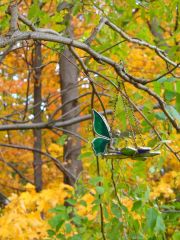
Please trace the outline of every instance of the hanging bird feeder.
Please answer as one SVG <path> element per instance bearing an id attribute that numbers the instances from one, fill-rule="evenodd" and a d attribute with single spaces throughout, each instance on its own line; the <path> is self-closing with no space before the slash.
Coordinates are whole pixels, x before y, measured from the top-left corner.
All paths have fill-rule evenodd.
<path id="1" fill-rule="evenodd" d="M 131 158 L 131 159 L 144 161 L 145 160 L 149 157 L 153 157 L 160 154 L 160 152 L 158 151 L 152 151 L 151 147 L 146 147 L 143 140 L 142 136 L 138 127 L 138 122 L 134 115 L 132 106 L 130 106 L 130 102 L 126 91 L 123 83 L 124 92 L 121 91 L 120 84 L 119 85 L 118 91 L 121 95 L 126 114 L 127 116 L 129 111 L 127 110 L 130 110 L 136 124 L 135 129 L 133 127 L 129 117 L 128 119 L 131 130 L 131 135 L 134 142 L 134 147 L 129 147 L 129 146 L 118 149 L 114 147 L 114 138 L 112 132 L 112 128 L 115 116 L 115 112 L 118 99 L 118 95 L 117 95 L 114 108 L 114 113 L 112 118 L 111 127 L 109 125 L 105 117 L 93 109 L 93 127 L 94 131 L 97 136 L 92 142 L 92 146 L 95 154 L 96 156 L 100 155 L 104 158 L 115 159 L 124 159 Z M 142 142 L 142 146 L 138 146 L 136 142 L 136 138 L 135 133 L 138 129 L 139 133 Z"/>

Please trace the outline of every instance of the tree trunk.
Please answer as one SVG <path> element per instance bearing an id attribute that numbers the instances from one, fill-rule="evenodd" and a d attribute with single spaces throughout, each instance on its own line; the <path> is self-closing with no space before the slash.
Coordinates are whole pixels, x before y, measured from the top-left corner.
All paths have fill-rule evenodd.
<path id="1" fill-rule="evenodd" d="M 61 90 L 63 91 L 62 98 L 62 104 L 71 100 L 72 100 L 71 102 L 65 105 L 62 109 L 62 114 L 64 115 L 65 113 L 64 119 L 63 117 L 64 120 L 71 119 L 79 114 L 79 112 L 78 101 L 72 99 L 76 99 L 78 96 L 78 90 L 77 86 L 78 82 L 78 70 L 76 66 L 76 62 L 74 57 L 70 51 L 69 49 L 66 49 L 60 57 L 60 78 Z M 68 138 L 67 142 L 64 147 L 64 160 L 67 164 L 66 166 L 77 178 L 82 170 L 82 163 L 78 158 L 79 155 L 81 151 L 81 143 L 79 139 L 69 135 Z M 73 124 L 73 125 L 65 127 L 65 129 L 75 133 L 77 133 L 78 129 L 80 128 L 80 124 Z M 64 177 L 64 181 L 65 183 L 73 186 L 74 182 L 70 179 L 68 177 Z M 63 133 L 66 134 L 66 132 Z"/>
<path id="2" fill-rule="evenodd" d="M 40 122 L 42 121 L 41 116 L 41 104 L 42 100 L 41 91 L 41 70 L 42 60 L 41 45 L 39 42 L 35 42 L 35 47 L 33 57 L 34 77 L 34 123 Z M 41 154 L 37 152 L 33 152 L 34 156 L 34 160 L 33 164 L 34 168 L 34 180 L 36 191 L 38 192 L 42 190 L 42 165 Z M 33 130 L 34 138 L 34 148 L 37 149 L 41 150 L 42 141 L 41 130 L 42 129 L 35 129 Z"/>

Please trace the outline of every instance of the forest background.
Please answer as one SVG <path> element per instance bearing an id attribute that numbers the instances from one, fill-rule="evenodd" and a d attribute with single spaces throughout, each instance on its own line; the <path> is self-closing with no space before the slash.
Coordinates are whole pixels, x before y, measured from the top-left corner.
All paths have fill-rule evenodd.
<path id="1" fill-rule="evenodd" d="M 134 239 L 171 239 L 176 240 L 180 239 L 179 223 L 180 203 L 179 147 L 180 117 L 180 86 L 179 82 L 180 70 L 180 33 L 179 29 L 180 5 L 179 0 L 101 0 L 97 1 L 85 0 L 67 1 L 45 0 L 21 0 L 17 1 L 1 0 L 0 5 L 0 167 L 0 200 L 1 204 L 0 221 L 0 240 L 12 240 L 67 239 L 72 240 L 101 239 L 105 240 Z M 94 137 L 92 122 L 92 108 L 105 115 L 113 130 L 120 129 L 121 135 L 118 144 L 132 146 L 131 124 L 135 130 L 137 144 L 159 149 L 161 155 L 142 161 L 130 159 L 105 160 L 101 156 L 95 157 L 91 144 Z M 124 108 L 123 99 L 130 104 L 130 109 Z M 119 94 L 119 83 L 124 85 L 125 89 Z M 128 96 L 127 100 L 122 96 Z"/>

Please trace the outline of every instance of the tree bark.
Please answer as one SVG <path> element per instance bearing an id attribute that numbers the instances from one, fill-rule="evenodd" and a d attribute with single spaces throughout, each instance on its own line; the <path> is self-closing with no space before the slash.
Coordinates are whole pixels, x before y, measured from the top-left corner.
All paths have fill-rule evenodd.
<path id="1" fill-rule="evenodd" d="M 62 95 L 62 104 L 68 101 L 77 97 L 78 95 L 77 83 L 78 77 L 78 71 L 76 67 L 76 62 L 74 57 L 71 52 L 67 48 L 63 53 L 60 58 L 60 76 L 61 90 L 64 90 L 70 88 L 72 89 L 65 91 Z M 64 147 L 64 160 L 67 164 L 68 169 L 77 177 L 82 170 L 82 163 L 78 158 L 79 155 L 81 151 L 81 144 L 80 140 L 72 136 L 68 136 L 68 138 L 67 142 Z M 79 101 L 75 100 L 66 105 L 62 108 L 62 112 L 63 116 L 65 114 L 64 120 L 72 119 L 73 118 L 77 116 L 79 112 L 79 108 L 77 106 Z M 70 131 L 76 133 L 80 127 L 79 123 L 68 126 L 64 128 Z M 68 177 L 65 177 L 64 180 L 65 183 L 70 185 L 74 185 L 74 181 L 73 183 Z"/>
<path id="2" fill-rule="evenodd" d="M 77 86 L 78 82 L 78 70 L 75 58 L 74 57 L 68 48 L 67 47 L 61 55 L 60 54 L 60 59 L 59 63 L 60 67 L 60 82 L 61 88 L 64 92 L 62 95 L 62 104 L 69 101 L 73 99 L 77 99 L 78 97 L 78 90 Z M 81 143 L 80 139 L 74 137 L 69 135 L 67 141 L 67 142 L 64 146 L 64 161 L 65 161 L 67 165 L 66 166 L 74 176 L 78 177 L 80 173 L 82 170 L 82 163 L 79 159 L 78 161 L 78 156 L 80 155 L 81 149 Z M 62 107 L 62 114 L 65 115 L 63 119 L 65 121 L 69 119 L 73 119 L 73 118 L 78 116 L 79 114 L 78 100 L 74 100 Z M 77 133 L 79 128 L 80 128 L 80 124 L 78 123 L 65 127 L 65 129 L 75 133 Z M 64 179 L 65 183 L 73 186 L 74 182 L 69 178 L 65 176 Z M 69 35 L 73 36 L 73 30 L 72 26 L 69 26 L 67 30 Z M 70 89 L 69 88 L 71 89 L 66 91 L 66 89 Z M 66 134 L 65 131 L 64 134 Z"/>
<path id="3" fill-rule="evenodd" d="M 41 104 L 42 100 L 41 91 L 41 72 L 42 60 L 41 45 L 39 42 L 35 42 L 35 47 L 33 57 L 34 77 L 34 123 L 39 123 L 42 121 L 41 116 Z M 33 151 L 34 156 L 34 160 L 33 164 L 34 168 L 34 180 L 36 191 L 38 192 L 42 190 L 42 164 L 41 153 Z M 35 129 L 33 130 L 34 138 L 34 148 L 41 151 L 42 143 L 41 129 Z"/>

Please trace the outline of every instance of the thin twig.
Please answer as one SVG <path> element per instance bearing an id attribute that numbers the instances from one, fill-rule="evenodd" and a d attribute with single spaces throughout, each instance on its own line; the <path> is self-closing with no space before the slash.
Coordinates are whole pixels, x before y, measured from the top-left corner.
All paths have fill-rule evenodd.
<path id="1" fill-rule="evenodd" d="M 165 73 L 155 79 L 147 81 L 146 80 L 146 84 L 157 81 L 163 77 L 171 73 L 177 68 L 180 66 L 180 64 L 179 62 L 176 66 L 169 70 Z"/>
<path id="2" fill-rule="evenodd" d="M 12 163 L 5 161 L 5 160 L 2 156 L 2 152 L 1 154 L 0 161 L 1 161 L 6 165 L 12 169 L 15 173 L 19 175 L 19 177 L 26 181 L 27 182 L 28 182 L 34 185 L 33 181 L 30 180 L 25 177 L 20 170 L 17 169 Z"/>
<path id="3" fill-rule="evenodd" d="M 101 196 L 99 193 L 98 197 L 100 201 L 99 205 L 100 209 L 100 213 L 101 225 L 101 231 L 103 240 L 106 240 L 104 229 L 104 217 L 103 210 L 103 206 L 101 202 Z M 98 177 L 100 177 L 100 168 L 99 159 L 97 155 L 96 158 L 97 172 Z M 101 182 L 99 182 L 99 186 L 101 186 Z"/>
<path id="4" fill-rule="evenodd" d="M 142 46 L 144 46 L 155 51 L 159 56 L 161 58 L 166 62 L 167 62 L 172 65 L 174 66 L 178 65 L 176 63 L 171 60 L 167 57 L 166 56 L 164 50 L 163 50 L 159 48 L 154 45 L 150 44 L 147 42 L 140 39 L 135 38 L 131 37 L 119 27 L 118 27 L 107 19 L 106 18 L 105 24 L 107 25 L 116 32 L 120 34 L 121 36 L 122 37 L 128 41 L 139 45 Z"/>
<path id="5" fill-rule="evenodd" d="M 64 175 L 69 177 L 71 180 L 75 181 L 76 179 L 76 178 L 69 170 L 64 167 L 64 166 L 60 161 L 49 154 L 38 149 L 35 149 L 31 147 L 18 145 L 12 144 L 8 144 L 0 143 L 0 146 L 5 147 L 19 149 L 35 152 L 41 153 L 43 155 L 53 160 L 55 164 L 58 168 L 59 169 L 63 172 Z"/>
<path id="6" fill-rule="evenodd" d="M 89 45 L 90 45 L 100 31 L 104 25 L 105 23 L 105 18 L 101 18 L 100 22 L 99 23 L 93 30 L 91 34 L 85 41 L 86 44 Z"/>
<path id="7" fill-rule="evenodd" d="M 99 100 L 100 103 L 104 113 L 106 120 L 107 118 L 105 108 L 103 103 L 95 87 L 93 82 L 94 82 L 90 76 L 87 68 L 83 61 L 74 50 L 71 46 L 69 48 L 70 50 L 73 54 L 80 64 L 84 71 L 84 72 L 89 80 L 93 90 L 95 94 Z"/>

